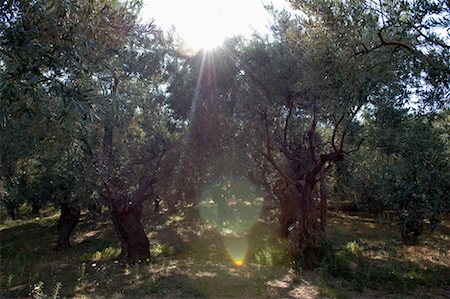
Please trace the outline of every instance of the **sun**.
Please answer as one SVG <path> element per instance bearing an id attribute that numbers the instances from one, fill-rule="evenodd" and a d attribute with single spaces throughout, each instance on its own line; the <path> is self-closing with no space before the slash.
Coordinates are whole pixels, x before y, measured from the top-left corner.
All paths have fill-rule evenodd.
<path id="1" fill-rule="evenodd" d="M 194 50 L 211 50 L 220 46 L 226 37 L 226 33 L 225 30 L 216 24 L 211 24 L 210 22 L 209 26 L 205 25 L 190 31 L 184 33 L 182 38 L 186 45 L 190 48 Z"/>
<path id="2" fill-rule="evenodd" d="M 233 34 L 229 25 L 232 21 L 226 16 L 224 14 L 220 6 L 214 5 L 205 6 L 200 7 L 193 13 L 191 15 L 188 22 L 182 26 L 178 26 L 177 30 L 187 46 L 195 50 L 201 50 L 199 49 L 209 50 L 217 47 L 222 44 L 225 38 Z"/>
<path id="3" fill-rule="evenodd" d="M 196 52 L 201 49 L 208 50 L 220 46 L 226 38 L 238 35 L 249 35 L 252 31 L 249 24 L 252 23 L 254 27 L 263 27 L 263 21 L 267 13 L 259 1 L 215 0 L 144 0 L 144 5 L 141 17 L 145 20 L 154 20 L 156 25 L 168 29 L 175 28 L 175 33 L 183 42 L 185 47 Z"/>
<path id="4" fill-rule="evenodd" d="M 143 8 L 141 12 L 141 17 L 143 21 L 153 21 L 158 27 L 169 31 L 175 26 L 175 34 L 179 36 L 184 42 L 185 47 L 196 52 L 201 49 L 211 49 L 221 45 L 226 38 L 239 35 L 244 36 L 251 36 L 255 31 L 262 34 L 269 33 L 268 28 L 268 21 L 271 17 L 263 5 L 272 3 L 280 8 L 286 8 L 287 1 L 283 0 L 169 0 L 143 0 Z"/>

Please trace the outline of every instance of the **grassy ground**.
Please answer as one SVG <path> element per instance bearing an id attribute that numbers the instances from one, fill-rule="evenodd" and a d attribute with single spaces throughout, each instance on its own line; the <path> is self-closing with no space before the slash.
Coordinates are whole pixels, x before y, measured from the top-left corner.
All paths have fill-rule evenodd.
<path id="1" fill-rule="evenodd" d="M 142 298 L 198 298 L 259 298 L 263 297 L 286 298 L 450 298 L 450 220 L 444 221 L 437 232 L 431 236 L 426 230 L 418 246 L 405 246 L 400 242 L 397 226 L 390 224 L 379 224 L 371 215 L 360 213 L 354 214 L 330 213 L 329 235 L 335 254 L 327 257 L 319 270 L 306 272 L 296 271 L 286 255 L 286 245 L 276 238 L 276 225 L 261 221 L 255 224 L 245 239 L 227 238 L 198 222 L 187 221 L 184 217 L 179 216 L 168 219 L 154 217 L 145 225 L 151 241 L 152 260 L 150 264 L 122 265 L 113 260 L 119 252 L 117 241 L 107 216 L 95 223 L 84 221 L 80 223 L 73 239 L 73 247 L 65 251 L 55 252 L 52 248 L 56 240 L 55 223 L 58 215 L 48 212 L 39 218 L 6 222 L 0 225 L 0 258 L 0 297 L 9 297 Z M 236 257 L 247 253 L 243 265 L 236 266 L 243 261 Z M 233 248 L 240 248 L 241 252 L 233 252 Z"/>

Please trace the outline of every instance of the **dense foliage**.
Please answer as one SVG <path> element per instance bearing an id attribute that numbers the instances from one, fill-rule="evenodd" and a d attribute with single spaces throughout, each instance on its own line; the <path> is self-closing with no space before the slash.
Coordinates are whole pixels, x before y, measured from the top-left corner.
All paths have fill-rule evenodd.
<path id="1" fill-rule="evenodd" d="M 450 47 L 447 33 L 450 28 L 450 8 L 448 3 L 435 1 L 292 1 L 293 13 L 268 8 L 274 17 L 271 36 L 236 37 L 227 40 L 216 50 L 202 50 L 191 56 L 183 54 L 176 41 L 152 24 L 142 24 L 138 18 L 141 1 L 13 1 L 1 3 L 0 40 L 1 202 L 13 219 L 20 205 L 28 201 L 37 214 L 41 207 L 50 203 L 61 208 L 57 249 L 66 248 L 83 210 L 96 214 L 104 207 L 108 208 L 122 248 L 120 258 L 135 261 L 149 259 L 150 246 L 141 218 L 144 201 L 152 202 L 158 211 L 160 203 L 172 214 L 190 207 L 196 211 L 199 194 L 208 184 L 219 190 L 218 181 L 236 182 L 247 179 L 264 191 L 265 206 L 277 213 L 282 237 L 288 238 L 292 255 L 303 267 L 316 267 L 327 253 L 327 205 L 330 200 L 351 200 L 363 207 L 381 213 L 391 209 L 397 213 L 403 239 L 408 244 L 415 244 L 427 218 L 434 229 L 443 213 L 448 212 L 450 186 L 448 128 L 450 85 Z M 219 207 L 234 203 L 224 196 L 213 200 Z"/>

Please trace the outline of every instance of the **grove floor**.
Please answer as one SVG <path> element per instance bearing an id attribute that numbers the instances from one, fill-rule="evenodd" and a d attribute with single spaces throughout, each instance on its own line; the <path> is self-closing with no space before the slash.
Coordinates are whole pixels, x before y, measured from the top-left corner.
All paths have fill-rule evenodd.
<path id="1" fill-rule="evenodd" d="M 53 251 L 57 235 L 54 225 L 59 215 L 50 213 L 38 218 L 16 221 L 7 221 L 0 225 L 0 297 L 111 298 L 352 298 L 450 298 L 450 219 L 443 221 L 437 232 L 431 235 L 427 227 L 417 246 L 405 246 L 400 241 L 398 227 L 395 223 L 380 224 L 373 215 L 365 213 L 330 212 L 329 227 L 329 238 L 336 255 L 327 258 L 319 269 L 312 271 L 302 271 L 289 261 L 286 244 L 277 238 L 276 223 L 260 220 L 245 237 L 241 250 L 245 250 L 245 259 L 237 261 L 229 245 L 230 237 L 225 236 L 197 221 L 190 221 L 186 215 L 167 218 L 153 215 L 145 224 L 151 244 L 152 260 L 148 263 L 129 265 L 120 264 L 114 259 L 119 252 L 118 244 L 107 214 L 94 223 L 84 219 L 76 229 L 72 247 L 64 251 Z"/>

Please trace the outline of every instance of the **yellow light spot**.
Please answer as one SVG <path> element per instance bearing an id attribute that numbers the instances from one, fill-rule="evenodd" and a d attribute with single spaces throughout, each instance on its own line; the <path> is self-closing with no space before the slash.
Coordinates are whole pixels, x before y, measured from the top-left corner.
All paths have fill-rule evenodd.
<path id="1" fill-rule="evenodd" d="M 234 265 L 238 267 L 242 266 L 244 264 L 244 260 L 233 260 Z"/>
<path id="2" fill-rule="evenodd" d="M 248 248 L 248 238 L 246 237 L 235 237 L 227 236 L 223 239 L 225 247 L 225 248 L 230 258 L 235 266 L 240 267 L 245 263 L 245 258 L 247 254 Z"/>

